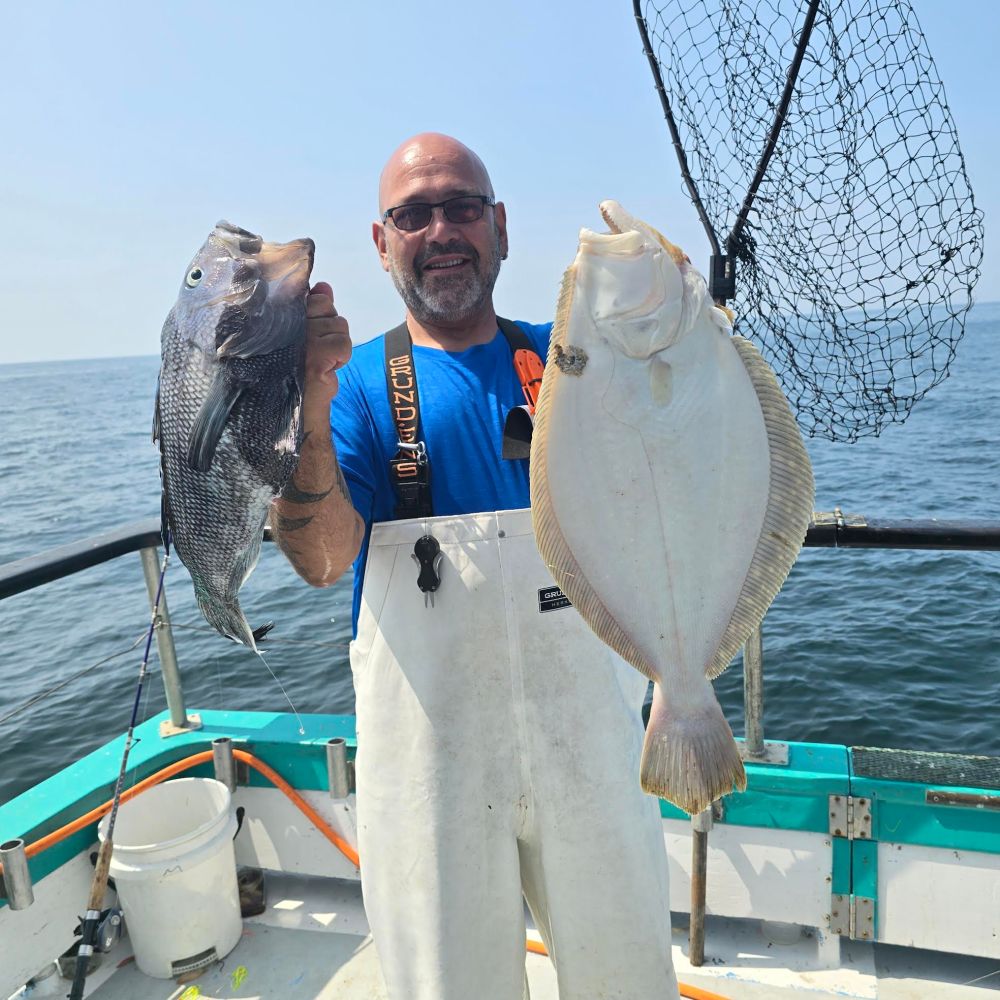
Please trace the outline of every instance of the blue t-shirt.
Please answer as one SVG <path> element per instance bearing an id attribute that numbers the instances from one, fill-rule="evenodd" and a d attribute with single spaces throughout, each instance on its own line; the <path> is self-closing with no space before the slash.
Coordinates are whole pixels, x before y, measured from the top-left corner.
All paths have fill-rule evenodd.
<path id="1" fill-rule="evenodd" d="M 506 337 L 498 330 L 491 342 L 456 353 L 414 345 L 413 355 L 420 406 L 418 438 L 427 444 L 434 515 L 452 515 L 529 507 L 528 461 L 501 458 L 503 427 L 509 410 L 525 402 Z M 389 461 L 398 454 L 397 435 L 388 400 L 384 364 L 384 335 L 355 347 L 349 364 L 339 372 L 340 387 L 331 407 L 331 425 L 338 459 L 356 509 L 367 523 L 364 540 L 354 567 L 353 625 L 356 632 L 364 570 L 373 523 L 394 520 L 397 500 L 390 478 Z M 543 361 L 547 355 L 551 324 L 533 325 L 518 321 Z"/>

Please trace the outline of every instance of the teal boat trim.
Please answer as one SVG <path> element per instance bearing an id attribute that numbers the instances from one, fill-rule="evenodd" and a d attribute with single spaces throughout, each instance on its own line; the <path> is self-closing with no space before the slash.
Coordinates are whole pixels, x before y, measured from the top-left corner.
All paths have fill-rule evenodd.
<path id="1" fill-rule="evenodd" d="M 828 836 L 831 848 L 830 890 L 832 894 L 870 900 L 877 906 L 879 843 L 895 843 L 1000 854 L 1000 809 L 931 802 L 930 793 L 961 803 L 975 801 L 976 794 L 995 796 L 997 792 L 853 775 L 851 749 L 840 745 L 789 743 L 787 765 L 747 764 L 748 791 L 724 796 L 719 824 L 817 833 Z M 356 751 L 355 717 L 342 715 L 310 715 L 302 718 L 307 733 L 300 735 L 298 720 L 289 713 L 201 711 L 202 728 L 162 739 L 159 724 L 170 717 L 165 711 L 138 726 L 128 776 L 129 787 L 182 758 L 210 749 L 214 738 L 231 737 L 234 747 L 254 753 L 299 791 L 328 790 L 326 743 L 334 737 L 344 738 L 351 759 Z M 110 799 L 125 738 L 121 736 L 0 807 L 0 839 L 23 838 L 28 844 L 68 823 Z M 39 882 L 96 841 L 96 822 L 28 861 L 32 879 Z M 869 800 L 871 815 L 870 833 L 844 830 L 847 836 L 833 836 L 830 812 L 831 796 Z M 240 780 L 253 787 L 269 787 L 271 782 L 251 768 Z M 661 799 L 660 810 L 663 818 L 687 820 L 687 814 Z M 192 776 L 213 776 L 211 762 L 190 770 Z"/>
<path id="2" fill-rule="evenodd" d="M 159 770 L 200 751 L 211 750 L 212 739 L 231 737 L 234 748 L 253 752 L 298 790 L 327 790 L 326 743 L 337 736 L 345 739 L 350 759 L 356 751 L 354 716 L 332 715 L 311 715 L 304 717 L 306 736 L 301 736 L 295 716 L 276 713 L 201 710 L 202 728 L 162 739 L 159 734 L 160 723 L 170 718 L 165 711 L 136 727 L 126 785 L 127 789 Z M 92 810 L 111 798 L 125 740 L 122 735 L 0 807 L 0 840 L 23 838 L 28 845 Z M 32 880 L 38 882 L 96 841 L 98 825 L 96 821 L 28 861 Z M 251 769 L 246 783 L 252 786 L 270 787 L 268 780 Z M 211 777 L 215 773 L 210 762 L 188 771 L 189 775 Z M 6 905 L 6 897 L 0 897 L 0 905 Z"/>

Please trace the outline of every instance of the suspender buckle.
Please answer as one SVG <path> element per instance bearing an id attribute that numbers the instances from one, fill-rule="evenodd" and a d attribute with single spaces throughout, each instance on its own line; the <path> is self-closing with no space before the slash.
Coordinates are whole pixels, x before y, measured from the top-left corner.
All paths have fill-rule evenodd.
<path id="1" fill-rule="evenodd" d="M 426 465 L 428 460 L 425 442 L 419 441 L 412 443 L 400 441 L 397 441 L 397 447 L 404 452 L 411 452 L 413 456 L 413 460 L 419 465 Z"/>

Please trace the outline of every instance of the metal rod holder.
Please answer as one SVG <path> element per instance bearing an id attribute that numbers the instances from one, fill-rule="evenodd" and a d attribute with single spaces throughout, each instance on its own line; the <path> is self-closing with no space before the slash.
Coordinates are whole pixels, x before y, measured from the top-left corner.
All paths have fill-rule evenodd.
<path id="1" fill-rule="evenodd" d="M 27 909 L 34 901 L 33 889 L 25 851 L 24 839 L 16 838 L 0 844 L 0 861 L 3 865 L 3 885 L 8 904 L 11 910 Z"/>
<path id="2" fill-rule="evenodd" d="M 231 794 L 236 791 L 237 783 L 236 764 L 234 756 L 232 739 L 228 737 L 220 737 L 212 740 L 212 748 L 215 779 L 226 785 Z"/>
<path id="3" fill-rule="evenodd" d="M 165 585 L 160 597 L 157 615 L 156 641 L 162 676 L 171 723 L 175 730 L 190 729 L 186 713 L 182 685 L 173 641 Z M 140 553 L 151 610 L 154 606 L 159 586 L 160 569 L 158 549 L 151 547 L 141 548 Z"/>
<path id="4" fill-rule="evenodd" d="M 744 680 L 745 742 L 747 758 L 762 758 L 765 752 L 763 733 L 763 716 L 764 708 L 762 624 L 747 637 L 743 652 Z"/>
<path id="5" fill-rule="evenodd" d="M 328 783 L 331 797 L 335 799 L 342 799 L 348 796 L 350 789 L 346 751 L 346 742 L 344 738 L 333 738 L 327 741 L 326 747 L 328 778 Z"/>
<path id="6" fill-rule="evenodd" d="M 692 966 L 699 967 L 704 964 L 705 925 L 706 903 L 708 834 L 713 824 L 713 814 L 711 804 L 707 809 L 691 817 L 692 835 L 691 909 L 689 935 L 689 961 Z"/>

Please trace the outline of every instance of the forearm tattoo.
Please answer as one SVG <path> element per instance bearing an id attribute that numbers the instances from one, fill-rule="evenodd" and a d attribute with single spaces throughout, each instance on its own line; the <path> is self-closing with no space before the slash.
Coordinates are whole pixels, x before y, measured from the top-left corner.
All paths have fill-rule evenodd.
<path id="1" fill-rule="evenodd" d="M 339 465 L 335 459 L 336 477 L 336 484 L 343 499 L 349 503 L 353 503 L 347 483 L 343 473 Z"/>
<path id="2" fill-rule="evenodd" d="M 308 524 L 313 520 L 313 516 L 309 516 L 301 518 L 291 518 L 278 514 L 277 517 L 277 526 L 280 533 L 290 532 L 300 529 Z"/>
<path id="3" fill-rule="evenodd" d="M 282 500 L 300 505 L 316 504 L 326 499 L 336 488 L 340 496 L 348 503 L 352 502 L 348 484 L 338 463 L 335 467 L 335 481 L 329 488 L 320 492 L 311 492 L 300 489 L 294 482 L 294 477 L 290 479 L 282 489 L 280 495 Z M 289 522 L 296 522 L 295 526 L 300 527 L 312 518 L 296 519 L 287 518 Z"/>
<path id="4" fill-rule="evenodd" d="M 311 504 L 320 502 L 328 496 L 333 490 L 333 486 L 321 492 L 309 492 L 302 490 L 295 485 L 294 478 L 290 478 L 288 482 L 283 488 L 280 495 L 283 500 L 298 504 Z"/>

